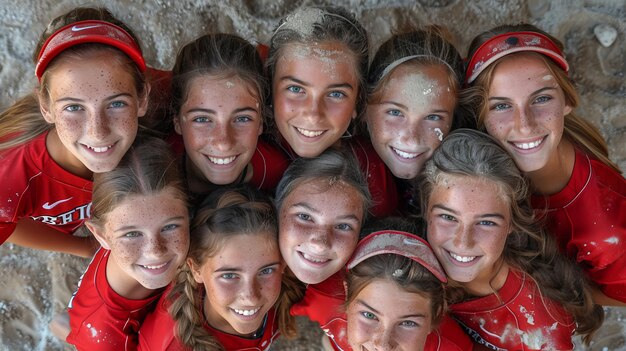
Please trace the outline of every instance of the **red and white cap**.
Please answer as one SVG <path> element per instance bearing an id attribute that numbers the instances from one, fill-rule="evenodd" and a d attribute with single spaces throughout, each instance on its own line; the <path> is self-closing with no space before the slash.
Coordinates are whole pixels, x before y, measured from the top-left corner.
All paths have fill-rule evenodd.
<path id="1" fill-rule="evenodd" d="M 112 46 L 122 51 L 131 58 L 142 72 L 147 68 L 139 46 L 130 34 L 120 27 L 106 21 L 94 20 L 87 20 L 73 23 L 59 29 L 48 38 L 42 47 L 38 57 L 38 61 L 35 70 L 37 78 L 40 79 L 50 62 L 63 51 L 73 46 L 85 43 L 100 43 Z"/>
<path id="2" fill-rule="evenodd" d="M 468 63 L 466 73 L 466 84 L 473 82 L 484 69 L 497 60 L 509 54 L 526 51 L 538 52 L 548 57 L 558 64 L 566 73 L 569 71 L 569 66 L 562 52 L 556 44 L 548 37 L 540 33 L 527 31 L 521 32 L 510 32 L 494 36 L 482 44 L 475 52 Z"/>
<path id="3" fill-rule="evenodd" d="M 383 254 L 394 254 L 406 257 L 417 262 L 428 270 L 441 282 L 446 283 L 447 279 L 444 271 L 439 263 L 430 246 L 425 240 L 413 234 L 400 231 L 386 230 L 371 233 L 359 242 L 351 258 L 347 264 L 347 269 L 351 269 L 368 258 Z"/>

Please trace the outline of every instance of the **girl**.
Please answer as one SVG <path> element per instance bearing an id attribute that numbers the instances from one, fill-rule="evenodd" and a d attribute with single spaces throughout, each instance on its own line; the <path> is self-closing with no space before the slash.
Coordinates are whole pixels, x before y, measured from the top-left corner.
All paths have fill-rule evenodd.
<path id="1" fill-rule="evenodd" d="M 144 141 L 138 139 L 114 170 L 94 175 L 94 186 L 92 216 L 86 223 L 102 247 L 96 254 L 80 281 L 78 290 L 70 301 L 69 310 L 71 332 L 66 340 L 81 350 L 110 350 L 133 349 L 137 345 L 136 334 L 141 322 L 164 287 L 174 279 L 179 266 L 183 264 L 189 245 L 189 223 L 186 197 L 173 155 L 166 143 L 158 139 L 151 138 Z"/>
<path id="2" fill-rule="evenodd" d="M 476 37 L 470 47 L 466 82 L 471 85 L 467 97 L 476 112 L 478 126 L 494 137 L 511 155 L 517 165 L 528 178 L 533 192 L 532 203 L 537 212 L 546 216 L 550 230 L 556 236 L 562 251 L 579 263 L 602 291 L 596 294 L 596 302 L 603 304 L 626 304 L 626 259 L 621 244 L 626 235 L 626 182 L 617 166 L 609 160 L 606 143 L 596 128 L 573 113 L 579 99 L 572 81 L 567 75 L 569 67 L 564 57 L 562 44 L 552 36 L 531 25 L 522 25 L 497 27 Z"/>
<path id="3" fill-rule="evenodd" d="M 366 95 L 364 84 L 368 61 L 368 40 L 365 30 L 356 19 L 343 8 L 335 7 L 303 7 L 296 10 L 281 20 L 271 39 L 269 54 L 267 62 L 268 73 L 272 81 L 272 94 L 274 113 L 274 122 L 278 131 L 280 143 L 292 158 L 301 157 L 316 157 L 328 148 L 339 143 L 340 139 L 348 130 L 350 125 L 361 113 L 365 105 Z"/>
<path id="4" fill-rule="evenodd" d="M 254 46 L 238 36 L 227 34 L 208 34 L 200 37 L 182 48 L 178 55 L 173 69 L 172 88 L 172 107 L 176 114 L 174 118 L 174 128 L 181 136 L 184 144 L 183 169 L 186 173 L 189 188 L 191 193 L 198 197 L 208 193 L 218 185 L 249 182 L 259 189 L 273 190 L 287 166 L 287 160 L 279 149 L 262 140 L 256 142 L 263 130 L 263 118 L 267 113 L 265 105 L 270 90 L 264 75 L 263 64 Z"/>
<path id="5" fill-rule="evenodd" d="M 527 196 L 527 184 L 511 158 L 491 137 L 474 130 L 460 129 L 447 137 L 426 164 L 420 183 L 429 243 L 444 269 L 452 286 L 459 287 L 448 292 L 452 313 L 474 340 L 492 349 L 539 350 L 573 350 L 572 335 L 575 330 L 587 342 L 603 320 L 603 309 L 592 302 L 591 291 L 578 267 L 560 254 L 552 237 L 542 232 L 539 223 L 535 221 Z"/>
<path id="6" fill-rule="evenodd" d="M 346 292 L 347 339 L 349 346 L 342 347 L 343 350 L 421 350 L 471 350 L 473 345 L 470 340 L 453 320 L 447 316 L 444 290 L 445 274 L 427 242 L 416 235 L 403 231 L 385 229 L 373 232 L 360 241 L 352 257 L 347 265 L 346 284 Z M 378 224 L 386 228 L 397 228 L 410 227 L 406 221 L 389 219 Z"/>
<path id="7" fill-rule="evenodd" d="M 144 80 L 145 63 L 140 48 L 132 31 L 103 8 L 76 8 L 52 21 L 41 37 L 34 55 L 35 69 L 39 84 L 37 93 L 23 98 L 0 115 L 0 178 L 5 181 L 0 191 L 1 204 L 0 217 L 0 243 L 7 241 L 29 247 L 70 253 L 87 257 L 93 255 L 94 245 L 90 239 L 66 235 L 75 231 L 90 214 L 91 180 L 93 174 L 113 170 L 132 143 L 138 130 L 138 118 L 144 115 L 147 109 L 149 87 Z"/>
<path id="8" fill-rule="evenodd" d="M 281 281 L 284 265 L 281 259 L 278 245 L 276 215 L 272 204 L 258 193 L 246 188 L 229 189 L 225 188 L 211 194 L 197 211 L 192 224 L 190 251 L 185 266 L 179 271 L 178 278 L 168 295 L 164 294 L 155 312 L 147 317 L 140 331 L 140 349 L 148 350 L 267 350 L 278 335 L 278 328 L 287 312 L 281 305 L 275 306 L 281 292 Z"/>

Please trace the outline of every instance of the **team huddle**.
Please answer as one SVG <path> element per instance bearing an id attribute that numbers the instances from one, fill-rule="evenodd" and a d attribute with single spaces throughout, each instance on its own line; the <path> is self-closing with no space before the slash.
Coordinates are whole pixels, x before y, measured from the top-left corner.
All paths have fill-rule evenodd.
<path id="1" fill-rule="evenodd" d="M 64 338 L 79 350 L 268 350 L 278 337 L 297 337 L 296 316 L 305 316 L 322 327 L 324 350 L 572 350 L 574 334 L 588 343 L 605 318 L 602 306 L 626 306 L 626 180 L 609 157 L 605 140 L 594 125 L 574 113 L 579 100 L 560 41 L 530 24 L 501 25 L 474 37 L 465 59 L 451 43 L 446 29 L 436 26 L 399 30 L 372 52 L 365 29 L 352 14 L 340 7 L 299 7 L 279 21 L 268 44 L 252 43 L 232 33 L 206 33 L 180 48 L 171 72 L 148 67 L 135 33 L 104 8 L 78 7 L 50 21 L 32 55 L 39 84 L 35 92 L 18 100 L 0 115 L 0 240 L 35 249 L 63 252 L 92 259 L 68 305 Z"/>

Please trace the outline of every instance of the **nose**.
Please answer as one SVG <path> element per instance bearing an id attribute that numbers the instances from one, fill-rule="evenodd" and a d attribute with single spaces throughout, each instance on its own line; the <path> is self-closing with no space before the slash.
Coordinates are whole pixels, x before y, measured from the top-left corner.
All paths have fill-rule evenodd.
<path id="1" fill-rule="evenodd" d="M 525 130 L 529 130 L 535 126 L 535 120 L 534 115 L 532 111 L 529 107 L 524 107 L 519 109 L 517 115 L 515 119 L 517 129 L 521 131 Z"/>
<path id="2" fill-rule="evenodd" d="M 459 226 L 455 233 L 454 241 L 453 242 L 456 247 L 461 248 L 471 248 L 474 243 L 473 233 L 472 229 L 465 226 Z"/>
<path id="3" fill-rule="evenodd" d="M 395 349 L 397 345 L 395 341 L 392 328 L 386 328 L 382 326 L 376 329 L 372 337 L 372 343 L 375 348 L 375 350 L 380 351 L 390 351 Z"/>
<path id="4" fill-rule="evenodd" d="M 146 256 L 152 256 L 150 257 L 160 258 L 167 250 L 166 240 L 160 235 L 157 236 L 149 240 L 145 247 L 145 252 Z"/>
<path id="5" fill-rule="evenodd" d="M 242 302 L 250 305 L 250 306 L 254 305 L 259 301 L 260 297 L 261 288 L 256 278 L 253 278 L 248 280 L 244 283 L 242 288 L 240 291 L 240 298 Z"/>
<path id="6" fill-rule="evenodd" d="M 96 140 L 102 140 L 106 138 L 110 133 L 107 116 L 101 111 L 97 110 L 90 114 L 86 121 L 87 127 L 87 131 L 88 135 L 92 137 Z"/>
<path id="7" fill-rule="evenodd" d="M 312 95 L 308 97 L 306 107 L 305 116 L 314 122 L 317 121 L 323 117 L 325 109 L 325 105 L 324 96 L 316 96 Z"/>
<path id="8" fill-rule="evenodd" d="M 231 126 L 226 123 L 226 124 L 218 126 L 214 129 L 210 137 L 212 140 L 211 144 L 214 149 L 221 152 L 225 152 L 230 150 L 235 143 L 235 134 Z"/>
<path id="9" fill-rule="evenodd" d="M 418 145 L 422 134 L 419 121 L 412 121 L 408 123 L 404 127 L 400 132 L 400 136 L 401 140 L 404 145 L 411 146 Z"/>
<path id="10" fill-rule="evenodd" d="M 320 228 L 315 230 L 310 233 L 310 248 L 320 253 L 325 251 L 329 249 L 332 245 L 332 232 L 330 228 Z"/>

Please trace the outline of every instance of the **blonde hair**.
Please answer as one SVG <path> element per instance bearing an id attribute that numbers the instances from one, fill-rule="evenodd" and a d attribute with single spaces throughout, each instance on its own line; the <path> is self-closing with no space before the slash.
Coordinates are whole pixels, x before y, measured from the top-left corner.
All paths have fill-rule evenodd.
<path id="1" fill-rule="evenodd" d="M 587 154 L 607 165 L 621 174 L 619 167 L 609 159 L 607 143 L 597 128 L 589 122 L 574 113 L 573 111 L 564 116 L 564 136 Z M 479 129 L 485 131 L 484 120 L 489 108 L 488 103 L 489 89 L 493 79 L 495 69 L 502 58 L 484 69 L 471 86 L 465 89 L 461 94 L 461 104 L 467 107 L 474 115 Z M 468 57 L 472 57 L 481 45 L 493 36 L 510 32 L 528 31 L 535 32 L 545 35 L 563 51 L 564 45 L 554 37 L 534 26 L 529 24 L 522 23 L 517 25 L 507 25 L 499 26 L 476 36 L 470 45 L 468 52 Z M 540 57 L 563 91 L 567 105 L 575 109 L 579 103 L 579 96 L 573 81 L 561 67 L 546 56 L 536 53 L 522 52 L 526 54 L 530 54 Z M 506 56 L 518 55 L 521 53 L 513 53 Z"/>

